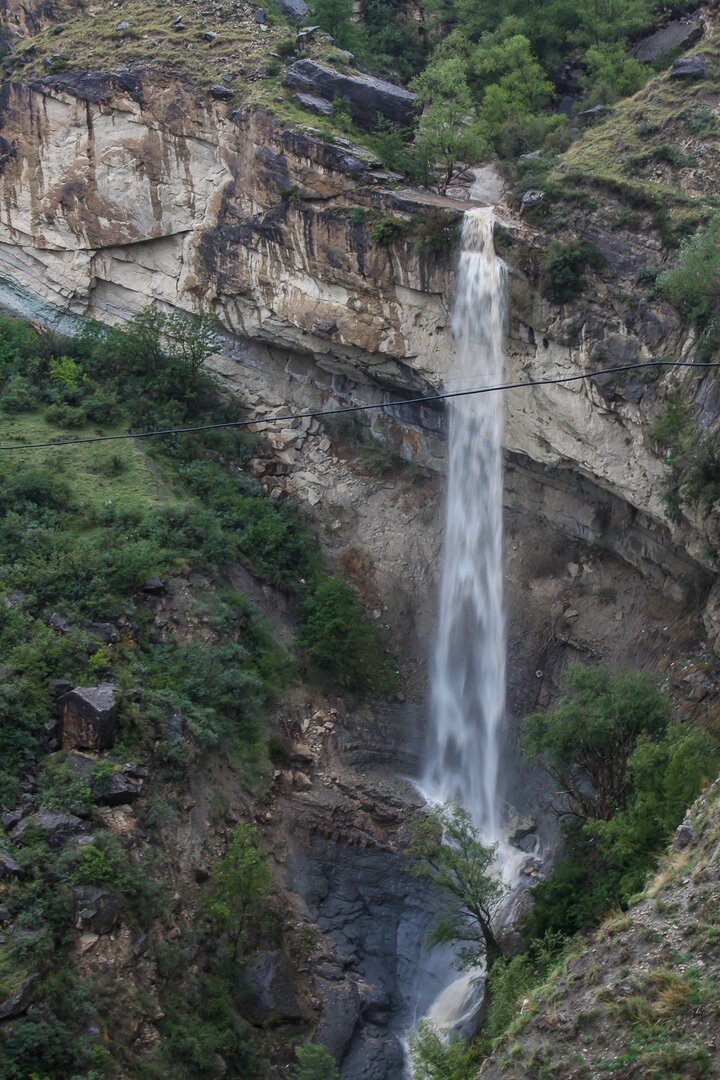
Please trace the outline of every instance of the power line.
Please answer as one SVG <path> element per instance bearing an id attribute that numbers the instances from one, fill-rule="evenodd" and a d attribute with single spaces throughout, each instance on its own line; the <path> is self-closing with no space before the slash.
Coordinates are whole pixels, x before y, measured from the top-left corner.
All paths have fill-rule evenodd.
<path id="1" fill-rule="evenodd" d="M 11 445 L 0 445 L 0 451 L 9 451 L 72 446 L 132 439 L 142 439 L 175 434 L 187 434 L 219 429 L 248 427 L 263 424 L 271 424 L 308 418 L 320 418 L 381 409 L 391 409 L 407 405 L 415 405 L 494 392 L 561 384 L 591 379 L 599 375 L 614 374 L 657 367 L 703 369 L 720 368 L 720 362 L 651 361 L 613 367 L 567 376 L 497 385 L 445 392 L 433 395 L 387 402 L 348 406 L 330 410 L 319 410 L 287 414 L 271 417 L 257 417 L 246 420 L 219 422 L 183 427 L 177 427 L 133 433 L 126 433 Z"/>

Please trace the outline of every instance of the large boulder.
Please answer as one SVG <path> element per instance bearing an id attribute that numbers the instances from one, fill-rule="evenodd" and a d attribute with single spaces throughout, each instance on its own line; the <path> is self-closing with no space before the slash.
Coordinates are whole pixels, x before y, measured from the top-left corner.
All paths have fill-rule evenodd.
<path id="1" fill-rule="evenodd" d="M 353 119 L 360 127 L 370 131 L 376 126 L 380 117 L 402 125 L 410 124 L 414 114 L 416 95 L 405 89 L 389 82 L 367 75 L 347 75 L 309 59 L 301 59 L 292 65 L 288 71 L 284 83 L 287 88 L 331 100 L 338 98 L 346 102 Z"/>
<path id="2" fill-rule="evenodd" d="M 26 1012 L 32 1000 L 34 985 L 40 977 L 40 972 L 35 972 L 27 977 L 19 988 L 11 995 L 0 1003 L 0 1021 L 13 1018 L 21 1015 Z"/>
<path id="3" fill-rule="evenodd" d="M 28 829 L 36 828 L 43 834 L 49 846 L 56 850 L 63 846 L 68 840 L 87 831 L 89 827 L 87 822 L 76 816 L 48 811 L 39 811 L 22 820 L 13 830 L 11 834 L 13 841 L 21 840 Z"/>
<path id="4" fill-rule="evenodd" d="M 292 21 L 297 22 L 301 22 L 306 18 L 309 13 L 309 8 L 305 0 L 277 0 L 278 6 L 284 15 Z"/>
<path id="5" fill-rule="evenodd" d="M 699 41 L 703 34 L 703 20 L 697 12 L 690 18 L 672 21 L 665 26 L 651 34 L 639 40 L 632 49 L 632 56 L 641 62 L 650 63 L 657 60 L 671 52 L 681 49 L 688 49 Z"/>
<path id="6" fill-rule="evenodd" d="M 309 1011 L 294 987 L 291 968 L 287 958 L 282 951 L 276 950 L 259 955 L 248 963 L 242 973 L 239 980 L 241 988 L 249 993 L 252 999 L 250 1009 L 261 1022 L 271 1019 L 284 1023 L 309 1019 Z"/>
<path id="7" fill-rule="evenodd" d="M 124 907 L 124 900 L 121 895 L 110 890 L 92 886 L 78 886 L 73 888 L 73 892 L 75 899 L 76 921 L 76 927 L 85 932 L 94 933 L 99 935 L 108 934 L 112 932 Z"/>
<path id="8" fill-rule="evenodd" d="M 19 863 L 8 854 L 4 852 L 0 852 L 0 880 L 10 880 L 13 878 L 20 878 L 25 876 L 25 872 Z"/>
<path id="9" fill-rule="evenodd" d="M 673 63 L 670 72 L 670 78 L 695 79 L 702 79 L 706 78 L 708 66 L 706 57 L 701 55 L 696 55 L 680 58 Z"/>
<path id="10" fill-rule="evenodd" d="M 93 687 L 76 687 L 66 695 L 63 702 L 62 723 L 62 747 L 98 751 L 109 749 L 115 740 L 117 713 L 115 697 L 116 685 L 111 683 L 102 683 Z"/>

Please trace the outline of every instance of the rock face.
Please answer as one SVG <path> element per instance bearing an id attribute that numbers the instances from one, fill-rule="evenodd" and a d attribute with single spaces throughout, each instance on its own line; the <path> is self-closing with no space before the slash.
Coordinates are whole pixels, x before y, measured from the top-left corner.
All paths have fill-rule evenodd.
<path id="1" fill-rule="evenodd" d="M 28 829 L 35 828 L 43 833 L 49 846 L 54 849 L 59 849 L 70 839 L 88 831 L 88 824 L 80 818 L 75 816 L 47 811 L 39 811 L 22 820 L 13 830 L 11 835 L 13 840 L 21 840 Z"/>
<path id="2" fill-rule="evenodd" d="M 291 89 L 317 95 L 332 102 L 336 97 L 346 102 L 353 118 L 360 127 L 371 130 L 376 126 L 380 117 L 406 126 L 412 122 L 415 104 L 415 95 L 399 86 L 368 75 L 349 76 L 335 71 L 327 66 L 308 59 L 302 59 L 291 66 L 283 84 Z"/>
<path id="3" fill-rule="evenodd" d="M 73 888 L 76 910 L 76 926 L 83 931 L 100 935 L 111 933 L 114 928 L 125 905 L 123 897 L 113 891 L 92 886 L 79 886 Z"/>
<path id="4" fill-rule="evenodd" d="M 62 744 L 64 748 L 100 751 L 108 749 L 112 746 L 115 738 L 116 719 L 115 686 L 110 683 L 102 683 L 94 687 L 76 687 L 66 695 L 63 703 L 62 720 Z"/>
<path id="5" fill-rule="evenodd" d="M 251 994 L 251 1010 L 260 1022 L 272 1021 L 282 1023 L 306 1020 L 311 1016 L 308 1007 L 301 999 L 295 987 L 293 975 L 288 959 L 283 952 L 277 950 L 272 952 L 262 954 L 255 958 L 245 967 L 239 980 L 240 987 Z"/>
<path id="6" fill-rule="evenodd" d="M 672 21 L 662 28 L 638 41 L 632 49 L 632 55 L 641 62 L 650 63 L 677 49 L 688 49 L 699 41 L 703 35 L 703 21 L 701 15 L 697 13 L 689 18 Z"/>

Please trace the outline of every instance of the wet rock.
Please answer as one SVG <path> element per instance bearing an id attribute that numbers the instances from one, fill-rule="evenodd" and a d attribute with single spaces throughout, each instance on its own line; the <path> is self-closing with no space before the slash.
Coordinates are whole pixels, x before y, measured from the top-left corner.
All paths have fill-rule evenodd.
<path id="1" fill-rule="evenodd" d="M 325 987 L 322 980 L 316 980 L 316 984 L 323 995 L 324 1003 L 321 1021 L 315 1035 L 315 1041 L 327 1047 L 330 1052 L 338 1063 L 342 1060 L 361 1017 L 361 999 L 355 980 L 346 980 L 341 983 L 334 983 L 329 987 Z"/>
<path id="2" fill-rule="evenodd" d="M 25 876 L 25 872 L 19 863 L 8 854 L 4 852 L 0 852 L 0 880 L 10 880 L 13 878 L 21 878 Z"/>
<path id="3" fill-rule="evenodd" d="M 11 834 L 14 841 L 20 840 L 29 828 L 37 828 L 43 833 L 48 844 L 52 849 L 56 850 L 63 846 L 68 840 L 87 831 L 89 827 L 88 823 L 76 816 L 47 811 L 39 811 L 22 820 L 15 828 Z"/>
<path id="4" fill-rule="evenodd" d="M 278 6 L 285 16 L 296 22 L 301 22 L 308 14 L 310 10 L 305 0 L 277 0 Z"/>
<path id="5" fill-rule="evenodd" d="M 111 933 L 115 926 L 124 907 L 124 900 L 122 896 L 112 891 L 93 886 L 78 886 L 73 888 L 76 910 L 76 926 L 80 931 L 101 935 Z"/>
<path id="6" fill-rule="evenodd" d="M 246 965 L 239 979 L 241 987 L 251 994 L 252 1000 L 250 1009 L 258 1020 L 266 1021 L 271 1018 L 280 1023 L 284 1023 L 308 1019 L 310 1010 L 302 1000 L 293 983 L 292 971 L 288 959 L 281 950 L 261 954 Z"/>
<path id="7" fill-rule="evenodd" d="M 313 94 L 330 100 L 341 98 L 346 102 L 352 117 L 359 126 L 371 131 L 377 124 L 380 117 L 405 125 L 411 122 L 415 108 L 415 95 L 401 87 L 368 75 L 351 76 L 339 73 L 324 65 L 308 59 L 296 61 L 289 70 L 283 83 L 289 89 Z"/>
<path id="8" fill-rule="evenodd" d="M 0 1020 L 10 1019 L 21 1015 L 26 1012 L 32 1001 L 34 985 L 40 977 L 40 972 L 35 972 L 28 977 L 17 991 L 9 997 L 0 1003 Z"/>
<path id="9" fill-rule="evenodd" d="M 297 93 L 292 95 L 292 100 L 296 102 L 300 107 L 315 114 L 330 117 L 333 113 L 333 108 L 331 102 L 313 95 L 304 93 Z"/>
<path id="10" fill-rule="evenodd" d="M 669 23 L 664 27 L 641 39 L 634 46 L 630 54 L 636 59 L 645 63 L 650 63 L 678 49 L 688 49 L 697 43 L 703 36 L 703 19 L 698 13 L 687 19 L 677 20 Z"/>
<path id="11" fill-rule="evenodd" d="M 513 846 L 518 846 L 521 841 L 535 833 L 537 829 L 537 822 L 533 817 L 529 816 L 513 818 L 509 824 L 509 841 Z"/>
<path id="12" fill-rule="evenodd" d="M 142 591 L 150 595 L 162 595 L 167 591 L 165 582 L 159 577 L 155 576 L 146 580 L 142 587 Z M 211 87 L 211 94 L 214 88 L 216 87 Z M 220 87 L 221 90 L 225 88 Z"/>
<path id="13" fill-rule="evenodd" d="M 708 66 L 706 57 L 701 55 L 682 57 L 675 61 L 672 65 L 670 72 L 670 78 L 695 79 L 702 79 L 706 77 Z"/>
<path id="14" fill-rule="evenodd" d="M 102 751 L 109 748 L 113 745 L 116 729 L 115 683 L 102 683 L 94 687 L 76 687 L 65 696 L 63 703 L 62 726 L 62 744 L 64 748 L 71 748 Z"/>

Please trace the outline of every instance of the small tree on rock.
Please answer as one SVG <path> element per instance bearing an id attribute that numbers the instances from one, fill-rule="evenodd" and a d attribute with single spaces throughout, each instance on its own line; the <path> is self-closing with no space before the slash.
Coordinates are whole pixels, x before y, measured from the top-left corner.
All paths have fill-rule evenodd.
<path id="1" fill-rule="evenodd" d="M 482 843 L 468 813 L 458 806 L 446 804 L 434 809 L 415 825 L 408 853 L 414 875 L 431 883 L 437 890 L 441 907 L 428 937 L 429 945 L 459 943 L 461 947 L 458 952 L 457 963 L 462 969 L 476 966 L 485 958 L 488 971 L 502 953 L 492 928 L 492 922 L 508 889 L 494 869 L 497 850 L 496 845 L 487 846 Z"/>
<path id="2" fill-rule="evenodd" d="M 238 825 L 226 852 L 211 869 L 206 906 L 207 914 L 214 929 L 225 937 L 230 945 L 233 962 L 248 953 L 262 934 L 268 931 L 274 920 L 269 904 L 275 887 L 275 881 L 266 856 L 257 846 L 257 829 L 245 821 Z"/>

